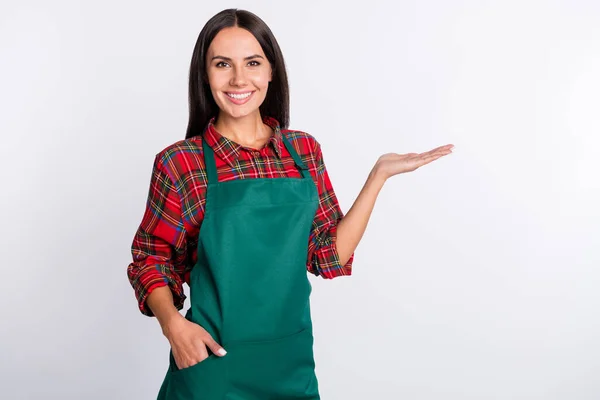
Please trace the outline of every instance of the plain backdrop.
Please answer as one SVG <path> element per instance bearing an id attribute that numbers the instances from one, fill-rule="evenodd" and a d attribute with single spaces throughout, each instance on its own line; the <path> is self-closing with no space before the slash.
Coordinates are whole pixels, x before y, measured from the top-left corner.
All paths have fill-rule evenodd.
<path id="1" fill-rule="evenodd" d="M 132 239 L 143 215 L 154 155 L 185 136 L 187 121 L 187 75 L 193 47 L 204 23 L 223 8 L 236 7 L 255 12 L 271 27 L 283 51 L 288 68 L 291 94 L 291 128 L 312 133 L 322 145 L 325 160 L 343 211 L 348 211 L 380 154 L 420 152 L 453 142 L 454 153 L 412 172 L 390 178 L 380 194 L 367 231 L 356 252 L 353 276 L 326 281 L 311 276 L 317 371 L 323 399 L 488 400 L 591 400 L 600 398 L 600 138 L 600 3 L 594 0 L 532 1 L 427 0 L 350 2 L 334 1 L 103 1 L 2 1 L 0 9 L 0 48 L 1 218 L 0 397 L 4 399 L 154 399 L 167 369 L 169 348 L 156 320 L 140 314 L 126 274 Z"/>

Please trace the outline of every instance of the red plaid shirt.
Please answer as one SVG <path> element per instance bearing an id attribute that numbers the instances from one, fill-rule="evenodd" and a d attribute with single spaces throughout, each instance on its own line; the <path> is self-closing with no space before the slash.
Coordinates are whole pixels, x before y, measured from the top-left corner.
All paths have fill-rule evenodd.
<path id="1" fill-rule="evenodd" d="M 145 213 L 133 240 L 132 249 L 133 262 L 129 264 L 127 271 L 128 277 L 137 297 L 140 312 L 151 317 L 152 313 L 146 304 L 146 299 L 154 288 L 167 285 L 171 288 L 177 310 L 182 309 L 185 298 L 183 282 L 189 283 L 189 272 L 196 262 L 199 229 L 203 220 L 207 179 L 204 163 L 201 136 L 175 142 L 155 156 Z M 337 224 L 343 216 L 323 161 L 320 145 L 310 134 L 300 131 L 284 130 L 303 162 L 307 165 L 317 187 L 320 201 L 312 226 L 307 257 L 307 270 L 314 275 L 329 278 L 351 274 L 354 253 L 345 265 L 341 265 L 335 246 Z M 210 121 L 204 135 L 207 142 L 214 150 L 219 182 L 237 179 L 290 177 L 302 177 L 281 139 L 282 132 L 276 119 L 266 116 L 262 120 L 275 131 L 268 145 L 259 151 L 241 146 L 221 135 L 214 127 L 214 118 Z"/>

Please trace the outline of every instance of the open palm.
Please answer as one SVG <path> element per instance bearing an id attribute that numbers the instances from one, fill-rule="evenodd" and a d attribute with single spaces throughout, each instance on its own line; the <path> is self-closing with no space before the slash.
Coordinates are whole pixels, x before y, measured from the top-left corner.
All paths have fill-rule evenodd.
<path id="1" fill-rule="evenodd" d="M 421 153 L 409 153 L 405 154 L 389 153 L 382 155 L 377 162 L 377 167 L 387 178 L 401 173 L 410 172 L 441 157 L 452 153 L 452 149 L 455 145 L 449 144 Z"/>

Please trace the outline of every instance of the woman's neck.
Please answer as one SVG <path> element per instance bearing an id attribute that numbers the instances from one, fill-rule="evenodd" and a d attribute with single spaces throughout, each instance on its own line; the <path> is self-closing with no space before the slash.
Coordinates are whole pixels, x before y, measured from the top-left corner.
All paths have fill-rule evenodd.
<path id="1" fill-rule="evenodd" d="M 258 112 L 241 118 L 232 118 L 222 113 L 217 117 L 214 126 L 217 131 L 223 136 L 244 147 L 256 149 L 262 149 L 269 141 L 272 134 L 272 129 L 263 123 L 260 113 Z"/>

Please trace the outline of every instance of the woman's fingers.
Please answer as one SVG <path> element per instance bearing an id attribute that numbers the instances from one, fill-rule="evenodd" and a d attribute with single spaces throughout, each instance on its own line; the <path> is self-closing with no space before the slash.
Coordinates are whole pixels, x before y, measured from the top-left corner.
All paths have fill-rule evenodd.
<path id="1" fill-rule="evenodd" d="M 206 332 L 202 339 L 208 348 L 215 354 L 219 356 L 225 356 L 227 352 L 223 348 L 223 347 L 216 342 L 208 332 Z"/>
<path id="2" fill-rule="evenodd" d="M 420 156 L 424 159 L 433 161 L 433 160 L 445 155 L 452 153 L 453 145 L 444 145 L 446 146 L 441 146 L 432 150 L 420 154 Z"/>
<path id="3" fill-rule="evenodd" d="M 436 148 L 426 152 L 420 154 L 423 155 L 428 156 L 436 154 L 442 154 L 442 155 L 451 153 L 454 146 L 455 145 L 449 144 L 448 145 L 440 146 Z"/>
<path id="4" fill-rule="evenodd" d="M 416 159 L 417 168 L 427 164 L 439 158 L 448 154 L 453 153 L 449 150 L 445 149 L 439 149 L 439 150 L 422 153 L 415 157 Z"/>

